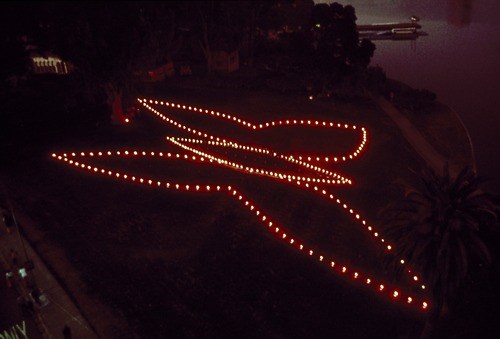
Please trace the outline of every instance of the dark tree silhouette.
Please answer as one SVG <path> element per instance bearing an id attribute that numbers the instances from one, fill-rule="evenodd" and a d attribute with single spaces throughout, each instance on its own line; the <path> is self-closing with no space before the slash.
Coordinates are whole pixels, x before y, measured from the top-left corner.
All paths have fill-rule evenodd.
<path id="1" fill-rule="evenodd" d="M 358 49 L 357 50 L 357 54 L 355 57 L 355 62 L 363 68 L 366 69 L 368 66 L 374 54 L 376 47 L 370 40 L 366 39 L 362 39 Z"/>
<path id="2" fill-rule="evenodd" d="M 375 50 L 375 45 L 367 40 L 359 41 L 359 35 L 357 31 L 355 9 L 351 5 L 343 6 L 336 2 L 329 5 L 324 3 L 318 4 L 313 9 L 309 26 L 312 36 L 311 40 L 314 50 L 313 64 L 315 65 L 317 77 L 322 83 L 323 89 L 339 83 L 347 76 L 365 71 Z"/>
<path id="3" fill-rule="evenodd" d="M 74 64 L 83 81 L 82 91 L 86 91 L 86 96 L 90 101 L 94 101 L 104 91 L 107 103 L 115 120 L 121 119 L 125 107 L 133 90 L 132 74 L 136 71 L 146 69 L 167 58 L 172 45 L 174 26 L 174 8 L 176 3 L 125 2 L 121 3 L 106 2 L 102 3 L 85 2 L 49 3 L 42 2 L 31 8 L 40 24 L 38 28 L 33 34 L 41 46 L 60 55 Z"/>
<path id="4" fill-rule="evenodd" d="M 26 19 L 22 13 L 23 5 L 18 3 L 7 3 L 0 12 L 0 47 L 2 51 L 0 54 L 0 63 L 3 67 L 0 67 L 0 83 L 10 78 L 19 76 L 26 73 L 28 56 L 24 46 L 25 34 L 22 29 L 22 26 L 26 24 Z"/>
<path id="5" fill-rule="evenodd" d="M 313 0 L 284 1 L 271 1 L 261 0 L 253 1 L 241 1 L 240 12 L 244 15 L 241 21 L 245 27 L 245 34 L 242 46 L 244 51 L 246 50 L 248 65 L 253 66 L 255 60 L 256 52 L 266 39 L 265 36 L 269 29 L 278 29 L 287 25 L 299 30 L 309 19 L 311 10 L 314 5 Z"/>
<path id="6" fill-rule="evenodd" d="M 447 316 L 452 309 L 459 291 L 467 277 L 480 265 L 492 263 L 492 256 L 485 239 L 498 220 L 500 208 L 491 195 L 480 190 L 480 186 L 483 181 L 467 166 L 455 178 L 451 178 L 447 165 L 441 176 L 428 169 L 421 172 L 421 187 L 407 186 L 404 201 L 386 210 L 383 214 L 388 236 L 393 239 L 396 249 L 394 259 L 404 258 L 413 268 L 420 272 L 432 294 L 434 302 L 423 336 L 428 337 L 439 319 Z"/>
<path id="7" fill-rule="evenodd" d="M 192 36 L 196 41 L 202 52 L 206 63 L 207 74 L 210 75 L 212 67 L 212 55 L 215 50 L 226 50 L 226 51 L 245 48 L 250 64 L 252 64 L 255 52 L 255 49 L 258 44 L 258 29 L 272 25 L 272 19 L 273 9 L 276 1 L 190 1 L 184 3 L 180 6 L 181 10 L 182 25 L 192 32 Z"/>

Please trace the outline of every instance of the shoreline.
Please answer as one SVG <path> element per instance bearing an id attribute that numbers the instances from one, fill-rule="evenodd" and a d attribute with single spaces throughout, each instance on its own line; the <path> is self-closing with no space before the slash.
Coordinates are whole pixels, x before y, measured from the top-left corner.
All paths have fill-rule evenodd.
<path id="1" fill-rule="evenodd" d="M 459 114 L 446 104 L 436 99 L 434 105 L 429 112 L 414 112 L 396 107 L 401 114 L 410 121 L 415 128 L 438 153 L 449 162 L 451 167 L 455 167 L 458 171 L 466 166 L 470 166 L 476 172 L 477 168 L 473 143 L 469 133 Z M 207 83 L 207 79 L 202 78 L 198 79 L 187 77 L 174 82 L 174 86 L 170 81 L 166 81 L 166 87 L 172 86 L 178 89 L 195 89 L 199 90 L 208 89 L 214 89 L 214 87 Z M 269 88 L 270 92 L 277 95 L 283 95 L 298 98 L 301 94 L 293 93 L 285 93 L 274 88 Z M 260 90 L 241 87 L 232 88 L 218 88 L 224 90 L 241 91 L 247 93 Z M 355 99 L 351 104 L 355 106 L 362 105 L 361 99 Z M 411 88 L 411 86 L 398 80 L 387 79 Z M 335 104 L 334 100 L 331 104 Z"/>
<path id="2" fill-rule="evenodd" d="M 470 135 L 466 127 L 458 114 L 447 105 L 437 100 L 436 105 L 431 112 L 412 112 L 402 109 L 398 109 L 402 114 L 412 122 L 415 127 L 435 149 L 439 154 L 448 159 L 450 163 L 460 168 L 466 166 L 470 166 L 476 171 L 476 164 L 474 156 L 474 149 Z M 428 116 L 421 117 L 423 114 Z"/>
<path id="3" fill-rule="evenodd" d="M 477 172 L 477 165 L 475 157 L 474 146 L 472 139 L 468 130 L 463 121 L 458 113 L 449 106 L 448 105 L 441 102 L 438 102 L 442 105 L 446 107 L 446 108 L 451 114 L 458 122 L 465 133 L 470 152 L 470 159 L 472 163 L 472 167 L 474 172 Z"/>
<path id="4" fill-rule="evenodd" d="M 436 98 L 431 107 L 418 110 L 412 110 L 401 107 L 396 104 L 392 104 L 414 127 L 434 149 L 436 153 L 458 171 L 467 166 L 471 167 L 475 173 L 477 169 L 474 148 L 470 134 L 458 113 L 448 105 L 440 101 Z M 414 89 L 412 86 L 398 80 L 388 78 L 387 80 L 394 83 L 403 88 Z M 399 95 L 396 91 L 395 96 Z"/>

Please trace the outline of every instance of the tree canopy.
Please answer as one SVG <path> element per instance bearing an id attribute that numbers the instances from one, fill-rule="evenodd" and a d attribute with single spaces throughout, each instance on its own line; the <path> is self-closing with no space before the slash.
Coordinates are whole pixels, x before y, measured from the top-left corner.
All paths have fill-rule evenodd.
<path id="1" fill-rule="evenodd" d="M 421 185 L 414 187 L 410 186 L 406 187 L 405 200 L 386 210 L 383 217 L 388 228 L 388 235 L 395 241 L 396 251 L 394 258 L 396 262 L 402 257 L 413 268 L 420 272 L 432 293 L 435 305 L 433 315 L 437 317 L 452 307 L 466 278 L 474 274 L 478 267 L 492 262 L 491 249 L 486 244 L 491 232 L 497 230 L 500 207 L 491 195 L 482 191 L 480 187 L 484 180 L 478 177 L 469 167 L 465 167 L 455 178 L 451 177 L 446 165 L 441 176 L 428 169 L 421 172 Z M 393 267 L 401 266 L 395 262 Z"/>
<path id="2" fill-rule="evenodd" d="M 22 27 L 28 23 L 22 12 L 23 8 L 23 4 L 8 3 L 0 12 L 0 45 L 2 52 L 0 55 L 0 61 L 2 65 L 0 69 L 0 82 L 7 80 L 10 77 L 16 75 L 20 75 L 26 72 L 27 56 L 23 41 L 25 34 Z"/>
<path id="3" fill-rule="evenodd" d="M 317 69 L 323 76 L 324 85 L 331 85 L 336 82 L 340 82 L 344 76 L 351 74 L 362 69 L 366 69 L 375 50 L 375 45 L 370 41 L 365 39 L 360 42 L 358 33 L 356 27 L 356 20 L 355 9 L 350 5 L 343 6 L 336 2 L 329 5 L 324 3 L 318 4 L 314 7 L 311 17 L 309 28 L 312 32 L 312 42 L 314 50 L 314 63 Z"/>
<path id="4" fill-rule="evenodd" d="M 15 27 L 31 38 L 44 50 L 51 51 L 74 64 L 83 82 L 82 90 L 90 98 L 105 97 L 107 103 L 119 117 L 133 90 L 133 74 L 150 70 L 170 60 L 181 50 L 195 60 L 200 57 L 205 60 L 206 69 L 210 74 L 213 50 L 240 51 L 240 58 L 252 66 L 258 55 L 257 62 L 267 63 L 268 54 L 258 52 L 259 48 L 264 47 L 271 30 L 281 32 L 277 42 L 280 67 L 311 75 L 324 88 L 337 84 L 347 75 L 364 72 L 376 47 L 366 39 L 360 42 L 356 28 L 354 7 L 337 4 L 315 4 L 310 0 L 299 0 L 291 1 L 279 0 L 275 1 L 229 1 L 109 2 L 40 2 L 9 6 L 21 20 Z M 13 34 L 5 33 L 1 37 L 10 54 L 20 52 L 13 42 Z M 10 28 L 9 24 L 4 24 L 6 31 Z M 7 60 L 20 58 L 7 56 Z"/>
<path id="5" fill-rule="evenodd" d="M 29 17 L 30 25 L 25 26 L 26 33 L 43 50 L 52 52 L 75 65 L 77 74 L 81 77 L 83 83 L 82 90 L 91 101 L 96 101 L 104 93 L 107 103 L 118 117 L 123 114 L 123 107 L 132 91 L 132 76 L 136 72 L 145 70 L 167 60 L 174 44 L 176 3 L 166 2 L 157 3 L 147 2 L 67 2 L 63 3 L 53 2 L 29 3 L 22 8 L 24 16 Z"/>

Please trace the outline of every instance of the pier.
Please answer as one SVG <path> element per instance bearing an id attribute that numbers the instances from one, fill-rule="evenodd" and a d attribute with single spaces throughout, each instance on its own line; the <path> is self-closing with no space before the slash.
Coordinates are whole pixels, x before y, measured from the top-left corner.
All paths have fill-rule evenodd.
<path id="1" fill-rule="evenodd" d="M 362 25 L 357 25 L 357 29 L 360 39 L 381 40 L 416 40 L 420 36 L 424 36 L 428 35 L 426 32 L 418 31 L 423 27 L 414 21 L 410 22 L 378 23 Z"/>

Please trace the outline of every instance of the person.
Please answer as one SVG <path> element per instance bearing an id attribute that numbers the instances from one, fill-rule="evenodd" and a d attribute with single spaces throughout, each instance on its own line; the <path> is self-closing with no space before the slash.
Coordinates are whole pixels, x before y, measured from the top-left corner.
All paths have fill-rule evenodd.
<path id="1" fill-rule="evenodd" d="M 24 298 L 21 296 L 17 298 L 17 303 L 20 309 L 23 316 L 25 316 L 26 313 L 25 302 Z"/>
<path id="2" fill-rule="evenodd" d="M 32 291 L 31 294 L 32 297 L 35 302 L 40 306 L 41 304 L 40 296 L 40 292 L 39 289 L 35 287 Z"/>
<path id="3" fill-rule="evenodd" d="M 12 271 L 7 271 L 5 275 L 6 277 L 7 287 L 11 288 L 14 284 L 14 275 Z"/>
<path id="4" fill-rule="evenodd" d="M 17 267 L 18 265 L 18 258 L 17 251 L 13 250 L 15 249 L 10 248 L 10 254 L 11 262 L 14 267 Z"/>
<path id="5" fill-rule="evenodd" d="M 21 312 L 24 317 L 29 317 L 33 316 L 35 312 L 34 309 L 32 301 L 27 298 L 21 296 L 21 297 L 18 298 L 18 304 L 20 308 Z"/>
<path id="6" fill-rule="evenodd" d="M 65 339 L 71 339 L 72 337 L 71 333 L 71 329 L 66 323 L 63 328 L 62 333 Z"/>
<path id="7" fill-rule="evenodd" d="M 33 303 L 30 299 L 26 299 L 25 307 L 27 312 L 29 316 L 33 316 L 35 313 L 35 311 Z"/>
<path id="8" fill-rule="evenodd" d="M 12 231 L 13 222 L 12 218 L 8 212 L 6 211 L 2 211 L 2 219 L 4 224 L 6 228 L 7 233 L 10 234 Z"/>

